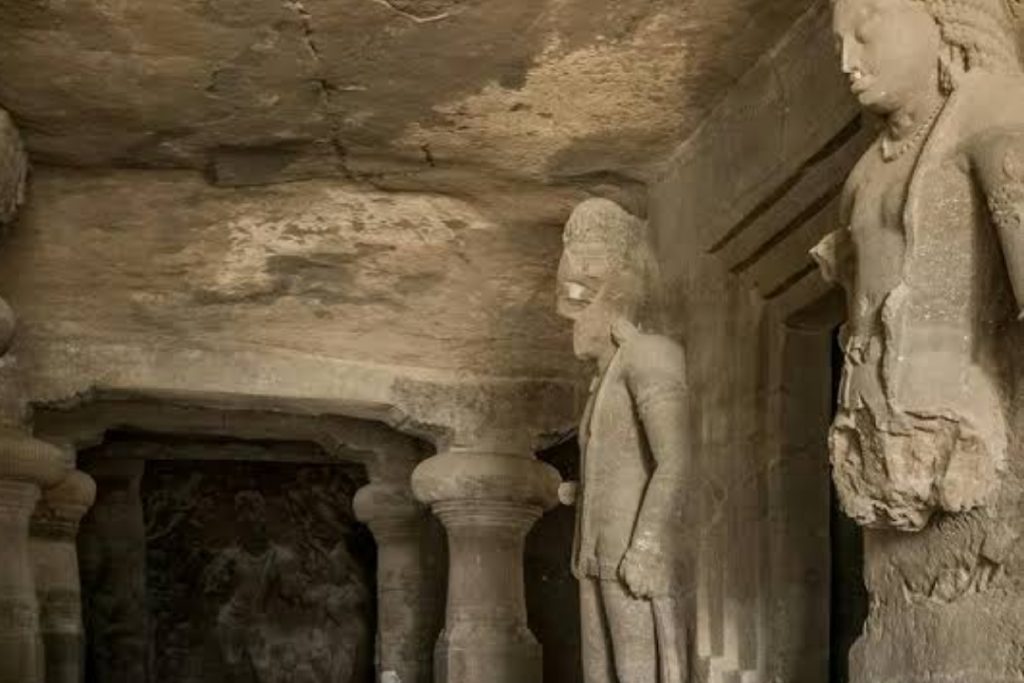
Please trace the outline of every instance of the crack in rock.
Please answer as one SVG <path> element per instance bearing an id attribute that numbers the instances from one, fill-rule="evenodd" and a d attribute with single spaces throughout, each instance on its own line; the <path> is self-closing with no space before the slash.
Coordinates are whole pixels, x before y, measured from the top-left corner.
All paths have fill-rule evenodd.
<path id="1" fill-rule="evenodd" d="M 419 16 L 408 12 L 396 6 L 389 0 L 370 0 L 373 2 L 387 8 L 393 12 L 405 18 L 418 24 L 424 24 L 437 22 L 454 16 L 453 12 L 443 12 L 438 14 L 426 16 Z"/>
<path id="2" fill-rule="evenodd" d="M 318 90 L 323 115 L 330 129 L 329 143 L 336 157 L 339 172 L 347 177 L 351 177 L 351 173 L 347 166 L 347 150 L 340 138 L 340 126 L 333 113 L 334 103 L 332 94 L 340 90 L 350 90 L 354 88 L 339 88 L 326 77 L 326 66 L 322 57 L 322 53 L 316 39 L 312 13 L 307 9 L 302 0 L 282 0 L 283 6 L 297 16 L 303 33 L 303 39 L 316 65 L 317 76 L 313 80 Z"/>

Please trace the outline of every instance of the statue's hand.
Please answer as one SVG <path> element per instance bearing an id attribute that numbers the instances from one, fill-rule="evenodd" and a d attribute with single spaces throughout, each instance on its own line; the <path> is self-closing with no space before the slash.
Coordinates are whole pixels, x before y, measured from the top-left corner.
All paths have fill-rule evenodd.
<path id="1" fill-rule="evenodd" d="M 633 545 L 629 548 L 619 566 L 619 577 L 633 596 L 642 599 L 649 599 L 668 595 L 670 590 L 669 569 L 668 563 L 661 549 L 648 542 L 641 542 Z"/>
<path id="2" fill-rule="evenodd" d="M 558 499 L 561 504 L 567 506 L 575 506 L 578 500 L 579 484 L 577 481 L 559 483 L 558 492 Z"/>

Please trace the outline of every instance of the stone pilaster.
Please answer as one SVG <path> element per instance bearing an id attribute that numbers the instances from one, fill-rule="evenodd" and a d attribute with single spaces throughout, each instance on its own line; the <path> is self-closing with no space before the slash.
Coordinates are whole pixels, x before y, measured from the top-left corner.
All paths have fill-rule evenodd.
<path id="1" fill-rule="evenodd" d="M 443 619 L 443 586 L 439 583 L 442 576 L 443 540 L 424 507 L 413 498 L 408 482 L 395 483 L 372 483 L 360 489 L 353 502 L 357 517 L 369 526 L 377 542 L 377 587 L 378 599 L 377 676 L 382 683 L 432 683 L 432 650 Z"/>
<path id="2" fill-rule="evenodd" d="M 30 521 L 42 488 L 48 488 L 58 483 L 68 470 L 58 449 L 9 428 L 0 428 L 0 542 L 3 546 L 0 564 L 0 683 L 42 683 L 44 672 L 43 651 L 39 627 L 39 610 L 30 551 Z"/>
<path id="3" fill-rule="evenodd" d="M 40 611 L 40 628 L 45 650 L 45 683 L 80 683 L 84 675 L 84 640 L 78 558 L 76 544 L 80 521 L 95 500 L 96 486 L 91 477 L 81 471 L 73 470 L 57 485 L 44 491 L 31 522 L 31 550 L 34 569 L 35 585 Z"/>
<path id="4" fill-rule="evenodd" d="M 448 536 L 449 562 L 446 621 L 435 651 L 435 683 L 540 683 L 542 678 L 542 648 L 528 629 L 524 594 L 523 555 L 526 534 L 538 518 L 557 503 L 558 473 L 550 466 L 536 460 L 530 455 L 499 454 L 490 449 L 456 448 L 423 461 L 413 473 L 413 489 L 418 500 L 430 505 L 445 527 Z"/>
<path id="5" fill-rule="evenodd" d="M 141 485 L 145 464 L 143 460 L 117 460 L 109 459 L 90 462 L 86 468 L 97 484 L 96 502 L 82 523 L 78 544 L 86 627 L 88 634 L 88 658 L 97 680 L 106 683 L 146 683 L 149 669 L 149 623 L 146 605 L 146 533 L 141 495 Z"/>

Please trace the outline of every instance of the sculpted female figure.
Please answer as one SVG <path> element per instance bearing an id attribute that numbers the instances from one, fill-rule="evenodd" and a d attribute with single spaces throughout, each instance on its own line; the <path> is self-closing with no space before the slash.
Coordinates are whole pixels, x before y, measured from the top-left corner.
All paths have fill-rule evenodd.
<path id="1" fill-rule="evenodd" d="M 885 118 L 885 129 L 851 174 L 842 199 L 842 226 L 813 250 L 826 276 L 843 284 L 848 296 L 848 322 L 844 330 L 845 358 L 839 408 L 830 439 L 835 481 L 847 514 L 866 526 L 921 530 L 935 511 L 961 512 L 990 502 L 1005 460 L 1006 440 L 999 347 L 1001 327 L 1012 324 L 1024 299 L 1024 86 L 1006 0 L 833 0 L 835 36 L 851 89 L 863 106 Z"/>

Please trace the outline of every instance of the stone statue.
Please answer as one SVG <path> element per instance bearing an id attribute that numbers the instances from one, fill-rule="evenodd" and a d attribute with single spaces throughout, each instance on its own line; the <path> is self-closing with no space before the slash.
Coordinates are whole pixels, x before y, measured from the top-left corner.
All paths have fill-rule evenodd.
<path id="1" fill-rule="evenodd" d="M 216 631 L 230 683 L 257 683 L 262 677 L 258 674 L 270 666 L 268 647 L 262 628 L 263 619 L 272 591 L 281 590 L 287 598 L 296 593 L 294 572 L 288 571 L 293 563 L 293 555 L 287 548 L 269 542 L 265 526 L 265 503 L 261 495 L 254 491 L 241 491 L 235 498 L 240 544 L 220 551 L 205 572 L 205 589 L 212 593 L 220 592 L 224 583 L 231 586 L 229 599 L 218 609 Z"/>
<path id="2" fill-rule="evenodd" d="M 1019 314 L 1024 288 L 1024 83 L 1006 0 L 833 0 L 835 35 L 852 91 L 864 107 L 884 118 L 884 129 L 849 177 L 841 203 L 841 227 L 812 250 L 826 277 L 840 283 L 848 294 L 848 321 L 841 335 L 845 354 L 839 409 L 829 438 L 834 478 L 845 512 L 864 526 L 921 530 L 935 511 L 962 512 L 991 502 L 1004 466 L 1007 441 L 1002 394 L 1000 332 Z"/>
<path id="3" fill-rule="evenodd" d="M 685 628 L 676 594 L 680 590 L 678 552 L 682 476 L 690 456 L 687 444 L 685 366 L 682 346 L 664 336 L 641 332 L 637 327 L 653 307 L 649 278 L 654 263 L 645 240 L 645 224 L 608 200 L 590 199 L 577 206 L 565 229 L 565 246 L 558 272 L 558 312 L 574 323 L 574 351 L 579 358 L 596 363 L 597 373 L 580 427 L 581 481 L 577 490 L 563 490 L 564 503 L 576 499 L 577 525 L 573 555 L 573 571 L 580 582 L 583 642 L 584 678 L 589 683 L 678 683 L 687 680 Z"/>

